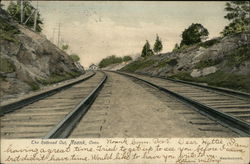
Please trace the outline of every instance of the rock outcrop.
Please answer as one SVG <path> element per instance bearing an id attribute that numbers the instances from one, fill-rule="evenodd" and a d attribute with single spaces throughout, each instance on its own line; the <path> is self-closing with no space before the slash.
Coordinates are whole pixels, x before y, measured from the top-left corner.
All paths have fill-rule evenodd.
<path id="1" fill-rule="evenodd" d="M 0 8 L 0 59 L 1 63 L 0 68 L 0 86 L 1 96 L 4 97 L 11 95 L 29 91 L 37 89 L 42 85 L 60 81 L 66 79 L 72 78 L 78 76 L 85 72 L 76 67 L 72 59 L 63 51 L 59 49 L 42 35 L 42 34 L 32 31 L 25 27 L 20 25 L 11 19 L 11 18 L 5 11 Z"/>
<path id="2" fill-rule="evenodd" d="M 246 32 L 229 36 L 222 38 L 215 38 L 211 40 L 188 47 L 182 48 L 178 50 L 174 51 L 170 53 L 166 53 L 149 57 L 145 59 L 140 58 L 122 68 L 121 70 L 152 75 L 156 76 L 173 77 L 178 78 L 183 80 L 187 80 L 205 83 L 212 83 L 210 84 L 226 87 L 237 89 L 242 89 L 250 92 L 250 32 Z M 214 80 L 216 83 L 213 84 Z"/>

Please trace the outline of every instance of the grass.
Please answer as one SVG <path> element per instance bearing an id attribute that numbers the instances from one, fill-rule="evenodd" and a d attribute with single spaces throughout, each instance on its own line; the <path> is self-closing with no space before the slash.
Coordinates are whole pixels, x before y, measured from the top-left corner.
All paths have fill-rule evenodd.
<path id="1" fill-rule="evenodd" d="M 189 81 L 201 83 L 207 83 L 207 84 L 212 86 L 223 87 L 241 91 L 250 92 L 250 76 L 244 75 L 237 75 L 220 71 L 217 71 L 217 72 L 210 74 L 206 76 L 194 78 L 192 77 L 191 76 L 189 72 L 181 72 L 175 75 L 171 76 L 171 78 L 172 78 Z"/>
<path id="2" fill-rule="evenodd" d="M 74 72 L 68 72 L 66 73 L 61 75 L 53 74 L 48 78 L 46 79 L 37 79 L 38 82 L 44 85 L 48 85 L 60 82 L 66 80 L 68 80 L 75 77 L 79 76 L 82 73 Z"/>
<path id="3" fill-rule="evenodd" d="M 214 59 L 209 59 L 207 60 L 201 61 L 196 64 L 194 68 L 197 69 L 201 69 L 207 67 L 213 66 L 218 64 L 222 62 L 222 59 L 218 59 L 212 60 Z"/>
<path id="4" fill-rule="evenodd" d="M 228 66 L 235 67 L 233 66 L 239 67 L 240 65 L 241 64 L 246 61 L 250 61 L 250 47 L 246 45 L 243 46 L 238 48 L 231 52 L 227 57 L 228 63 L 227 61 L 227 66 Z"/>
<path id="5" fill-rule="evenodd" d="M 122 68 L 121 71 L 124 71 L 133 72 L 137 70 L 143 69 L 152 65 L 155 64 L 156 61 L 151 59 L 146 59 L 148 60 L 142 60 L 134 61 Z"/>
<path id="6" fill-rule="evenodd" d="M 177 60 L 178 59 L 166 59 L 162 61 L 158 63 L 159 64 L 155 67 L 160 68 L 162 68 L 168 66 L 166 65 L 174 66 L 178 63 Z"/>
<path id="7" fill-rule="evenodd" d="M 15 35 L 20 33 L 20 32 L 17 27 L 14 26 L 10 24 L 5 20 L 2 18 L 0 18 L 0 40 L 5 40 L 16 43 L 16 44 L 19 43 L 17 39 L 16 41 Z"/>
<path id="8" fill-rule="evenodd" d="M 15 65 L 8 60 L 9 59 L 4 58 L 0 58 L 0 72 L 6 73 L 10 73 L 15 71 Z"/>

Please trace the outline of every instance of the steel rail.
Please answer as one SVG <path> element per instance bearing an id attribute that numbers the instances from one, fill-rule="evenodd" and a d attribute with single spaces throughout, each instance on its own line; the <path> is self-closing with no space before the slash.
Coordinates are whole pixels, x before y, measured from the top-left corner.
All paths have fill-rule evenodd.
<path id="1" fill-rule="evenodd" d="M 97 96 L 103 85 L 107 79 L 107 75 L 103 72 L 104 76 L 103 78 L 94 90 L 84 99 L 62 120 L 44 137 L 44 139 L 63 138 L 67 138 L 76 125 L 87 111 L 91 105 L 94 101 Z"/>
<path id="2" fill-rule="evenodd" d="M 4 116 L 2 115 L 12 112 L 21 108 L 37 101 L 53 95 L 61 91 L 69 88 L 88 79 L 92 77 L 97 73 L 93 72 L 91 75 L 77 81 L 64 85 L 60 87 L 49 90 L 50 91 L 43 92 L 37 95 L 29 97 L 13 103 L 8 104 L 1 106 L 0 107 L 0 116 Z"/>
<path id="3" fill-rule="evenodd" d="M 210 107 L 192 99 L 186 97 L 174 92 L 162 87 L 158 86 L 158 85 L 145 80 L 137 77 L 135 76 L 120 72 L 115 72 L 138 80 L 139 80 L 148 84 L 160 90 L 173 96 L 179 100 L 189 105 L 190 105 L 199 112 L 206 115 L 207 116 L 212 119 L 217 121 L 219 123 L 237 133 L 242 136 L 247 137 L 249 137 L 250 135 L 250 124 L 245 121 L 244 121 L 232 116 Z"/>
<path id="4" fill-rule="evenodd" d="M 159 76 L 155 76 L 141 73 L 137 73 L 139 74 L 148 76 L 162 79 L 167 80 L 169 80 L 173 82 L 182 83 L 184 84 L 196 86 L 201 88 L 205 88 L 211 90 L 218 91 L 222 93 L 226 93 L 227 95 L 240 97 L 246 99 L 250 100 L 250 93 L 243 92 L 239 91 L 237 91 L 230 89 L 218 87 L 203 85 L 198 83 L 192 82 L 181 80 L 179 80 L 171 78 Z"/>

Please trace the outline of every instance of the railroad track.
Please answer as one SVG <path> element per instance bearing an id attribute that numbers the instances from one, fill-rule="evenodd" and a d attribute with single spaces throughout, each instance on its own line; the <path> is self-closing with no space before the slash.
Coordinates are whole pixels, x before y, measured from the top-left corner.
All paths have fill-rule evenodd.
<path id="1" fill-rule="evenodd" d="M 110 109 L 110 104 L 112 92 L 112 80 L 111 76 L 108 76 L 108 78 L 103 86 L 102 90 L 101 91 L 98 95 L 94 102 L 91 106 L 88 111 L 73 130 L 72 131 L 68 137 L 71 138 L 97 138 L 102 137 L 102 132 L 104 123 L 107 121 Z"/>
<path id="2" fill-rule="evenodd" d="M 7 108 L 5 107 L 1 109 L 3 114 L 0 119 L 1 119 L 1 138 L 66 138 L 71 132 L 81 118 L 86 112 L 92 103 L 95 99 L 107 78 L 106 74 L 102 72 L 98 72 L 95 74 L 87 78 L 62 87 L 52 91 L 46 92 L 39 96 L 35 97 L 31 97 L 18 103 L 8 104 L 12 109 L 4 113 L 3 110 Z"/>
<path id="3" fill-rule="evenodd" d="M 225 90 L 225 91 L 221 88 L 218 89 L 214 87 L 211 88 L 200 85 L 196 85 L 191 83 L 186 83 L 182 81 L 177 81 L 143 75 L 118 72 L 117 73 L 131 77 L 144 82 L 165 92 L 173 96 L 179 100 L 193 106 L 199 112 L 214 120 L 219 123 L 237 133 L 241 136 L 250 136 L 250 99 L 247 94 L 241 93 L 237 94 L 237 92 L 229 93 L 232 91 Z"/>

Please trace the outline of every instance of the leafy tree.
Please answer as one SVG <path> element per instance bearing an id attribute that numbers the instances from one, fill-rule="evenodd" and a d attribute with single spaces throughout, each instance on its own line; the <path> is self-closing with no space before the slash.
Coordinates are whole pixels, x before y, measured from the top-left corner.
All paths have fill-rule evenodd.
<path id="1" fill-rule="evenodd" d="M 64 44 L 63 46 L 62 44 L 62 49 L 63 51 L 67 51 L 69 49 L 69 45 L 68 44 Z"/>
<path id="2" fill-rule="evenodd" d="M 34 25 L 35 18 L 34 17 L 34 12 L 35 8 L 31 5 L 30 1 L 24 1 L 23 4 L 23 16 L 24 20 L 23 24 L 29 17 L 31 18 L 27 21 L 26 26 L 32 28 Z M 17 21 L 20 22 L 20 17 L 21 7 L 20 3 L 15 3 L 11 1 L 7 9 L 8 13 Z M 42 30 L 41 24 L 42 25 L 43 23 L 43 19 L 42 21 L 41 16 L 39 12 L 37 14 L 37 22 L 36 31 L 41 32 Z M 30 16 L 33 12 L 33 16 L 30 17 Z"/>
<path id="3" fill-rule="evenodd" d="M 69 55 L 71 59 L 75 62 L 79 61 L 80 59 L 80 57 L 76 54 L 73 54 Z"/>
<path id="4" fill-rule="evenodd" d="M 229 35 L 246 31 L 249 31 L 250 17 L 249 18 L 250 9 L 250 5 L 249 1 L 230 1 L 232 2 L 227 2 L 226 5 L 225 10 L 227 11 L 227 15 L 223 16 L 230 21 L 229 25 L 225 27 L 223 31 L 221 32 L 223 36 L 225 36 Z"/>
<path id="5" fill-rule="evenodd" d="M 163 45 L 162 47 L 162 42 L 159 37 L 157 33 L 156 38 L 156 40 L 154 46 L 154 52 L 157 54 L 162 51 Z"/>
<path id="6" fill-rule="evenodd" d="M 146 42 L 144 46 L 143 47 L 142 54 L 141 52 L 141 57 L 145 57 L 154 55 L 154 54 L 151 48 L 150 49 L 150 45 L 147 39 Z"/>
<path id="7" fill-rule="evenodd" d="M 207 37 L 209 34 L 208 30 L 200 24 L 196 23 L 191 23 L 193 24 L 189 26 L 188 29 L 185 29 L 182 34 L 182 40 L 180 46 L 181 47 L 185 45 L 191 45 L 201 42 L 203 40 L 207 39 Z"/>
<path id="8" fill-rule="evenodd" d="M 124 56 L 123 58 L 123 62 L 126 62 L 131 60 L 133 59 L 129 56 Z"/>

